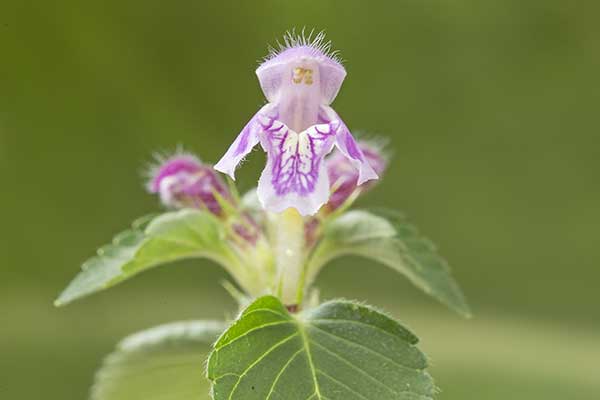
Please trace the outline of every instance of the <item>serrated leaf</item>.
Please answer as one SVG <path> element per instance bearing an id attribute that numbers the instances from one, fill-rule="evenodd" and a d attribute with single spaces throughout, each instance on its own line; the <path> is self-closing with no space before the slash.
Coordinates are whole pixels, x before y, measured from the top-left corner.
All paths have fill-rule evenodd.
<path id="1" fill-rule="evenodd" d="M 199 257 L 209 258 L 224 266 L 230 272 L 234 274 L 242 270 L 239 260 L 225 242 L 225 231 L 219 220 L 211 214 L 201 210 L 186 209 L 160 215 L 155 217 L 138 219 L 134 223 L 133 228 L 115 236 L 112 243 L 99 249 L 97 255 L 84 263 L 81 271 L 61 294 L 55 303 L 58 307 L 93 293 L 113 286 L 143 271 L 155 266 L 184 258 Z"/>
<path id="2" fill-rule="evenodd" d="M 155 218 L 149 223 L 144 232 L 146 238 L 136 253 L 134 258 L 122 267 L 125 273 L 132 274 L 156 265 L 179 259 L 195 257 L 201 257 L 208 258 L 225 265 L 234 261 L 233 253 L 225 244 L 226 233 L 221 221 L 211 214 L 201 210 L 185 209 L 179 211 L 166 213 Z"/>
<path id="3" fill-rule="evenodd" d="M 426 358 L 416 346 L 418 340 L 415 335 L 391 318 L 367 306 L 347 301 L 332 301 L 297 315 L 291 315 L 277 298 L 267 295 L 252 303 L 218 340 L 208 360 L 208 376 L 213 383 L 213 400 L 430 400 L 436 390 L 431 377 L 424 370 L 427 366 Z"/>
<path id="4" fill-rule="evenodd" d="M 406 221 L 400 213 L 387 212 L 383 215 L 358 210 L 348 212 L 326 225 L 322 239 L 308 263 L 306 278 L 308 283 L 312 282 L 322 267 L 334 258 L 346 255 L 357 255 L 375 260 L 403 274 L 418 287 L 461 315 L 467 317 L 471 315 L 469 307 L 445 260 L 438 255 L 436 248 L 430 240 L 420 235 L 415 227 Z"/>
<path id="5" fill-rule="evenodd" d="M 167 324 L 137 333 L 124 339 L 113 353 L 108 356 L 97 373 L 91 393 L 91 400 L 209 400 L 210 383 L 203 375 L 207 356 L 212 344 L 226 327 L 223 322 L 211 321 L 187 321 Z"/>

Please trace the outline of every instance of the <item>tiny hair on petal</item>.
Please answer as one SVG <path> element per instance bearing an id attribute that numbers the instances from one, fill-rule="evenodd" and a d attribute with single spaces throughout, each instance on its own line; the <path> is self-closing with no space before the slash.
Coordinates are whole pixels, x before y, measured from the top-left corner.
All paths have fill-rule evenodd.
<path id="1" fill-rule="evenodd" d="M 295 27 L 291 30 L 286 31 L 283 37 L 283 42 L 276 40 L 276 46 L 269 46 L 268 51 L 270 52 L 258 63 L 263 63 L 274 59 L 281 55 L 287 50 L 299 47 L 304 47 L 312 51 L 312 56 L 317 57 L 325 57 L 336 63 L 342 65 L 344 61 L 340 56 L 339 50 L 332 50 L 332 42 L 326 39 L 326 35 L 324 30 L 317 32 L 312 28 L 307 34 L 305 27 L 297 34 Z"/>

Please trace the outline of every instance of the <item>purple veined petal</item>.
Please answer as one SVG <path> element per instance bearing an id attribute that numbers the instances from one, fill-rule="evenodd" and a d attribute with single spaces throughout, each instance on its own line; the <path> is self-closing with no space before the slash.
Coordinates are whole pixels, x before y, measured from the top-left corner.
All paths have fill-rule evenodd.
<path id="1" fill-rule="evenodd" d="M 269 103 L 262 107 L 251 119 L 246 125 L 224 155 L 214 167 L 218 171 L 228 175 L 235 181 L 235 169 L 240 162 L 259 142 L 259 134 L 263 129 L 262 123 L 266 119 L 270 119 L 274 112 L 276 112 L 276 105 Z"/>
<path id="2" fill-rule="evenodd" d="M 380 178 L 368 161 L 348 128 L 334 110 L 328 106 L 321 106 L 322 111 L 319 115 L 319 120 L 330 124 L 335 131 L 335 135 L 336 139 L 335 144 L 338 149 L 350 160 L 353 165 L 359 172 L 359 176 L 357 184 L 360 185 L 367 181 Z"/>
<path id="3" fill-rule="evenodd" d="M 289 208 L 295 208 L 303 216 L 315 214 L 329 199 L 329 179 L 325 165 L 324 156 L 332 150 L 335 140 L 335 135 L 329 124 L 315 125 L 302 132 L 298 133 L 290 129 L 280 121 L 275 121 L 261 136 L 261 142 L 268 154 L 267 164 L 260 178 L 257 191 L 259 199 L 265 209 L 275 212 L 281 212 Z"/>

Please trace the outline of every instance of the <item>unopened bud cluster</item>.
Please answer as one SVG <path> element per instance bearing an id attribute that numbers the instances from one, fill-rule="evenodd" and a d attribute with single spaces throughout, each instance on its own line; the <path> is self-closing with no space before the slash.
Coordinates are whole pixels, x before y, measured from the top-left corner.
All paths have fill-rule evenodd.
<path id="1" fill-rule="evenodd" d="M 359 177 L 359 173 L 347 157 L 337 152 L 328 158 L 327 170 L 331 187 L 331 193 L 326 208 L 330 211 L 337 209 L 343 204 L 358 190 L 364 191 L 370 189 L 380 181 L 372 180 L 366 182 L 358 186 Z M 367 161 L 379 177 L 382 176 L 387 166 L 387 160 L 379 145 L 361 141 L 359 141 L 358 145 Z"/>
<path id="2" fill-rule="evenodd" d="M 159 195 L 161 201 L 167 208 L 205 208 L 219 216 L 222 212 L 219 196 L 224 200 L 229 199 L 230 195 L 226 186 L 221 178 L 214 170 L 211 165 L 203 164 L 196 156 L 189 154 L 177 154 L 160 161 L 160 164 L 153 168 L 152 176 L 148 186 L 149 191 Z"/>

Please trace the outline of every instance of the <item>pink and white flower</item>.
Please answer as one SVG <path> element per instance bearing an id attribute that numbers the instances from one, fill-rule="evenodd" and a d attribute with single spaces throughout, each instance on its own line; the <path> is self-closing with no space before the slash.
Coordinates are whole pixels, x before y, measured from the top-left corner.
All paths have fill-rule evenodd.
<path id="1" fill-rule="evenodd" d="M 338 208 L 348 200 L 353 194 L 357 190 L 365 191 L 373 187 L 376 181 L 370 181 L 359 185 L 359 174 L 350 161 L 341 152 L 336 152 L 327 158 L 327 170 L 331 186 L 332 192 L 327 205 L 327 209 L 332 211 Z M 364 141 L 359 141 L 358 145 L 364 156 L 376 173 L 380 176 L 383 174 L 387 166 L 387 156 L 382 150 L 382 146 L 376 143 L 371 143 Z"/>
<path id="2" fill-rule="evenodd" d="M 205 208 L 214 214 L 220 215 L 222 211 L 217 195 L 227 200 L 230 196 L 226 186 L 210 165 L 204 164 L 194 155 L 185 153 L 179 153 L 166 158 L 159 158 L 159 164 L 152 168 L 150 180 L 147 185 L 149 192 L 158 194 L 163 204 L 171 208 L 182 208 L 186 207 L 197 208 Z"/>
<path id="3" fill-rule="evenodd" d="M 235 168 L 244 157 L 259 143 L 267 155 L 267 164 L 258 182 L 258 197 L 264 208 L 274 212 L 281 212 L 289 208 L 296 208 L 301 215 L 313 215 L 328 201 L 330 194 L 330 184 L 324 158 L 336 146 L 358 172 L 358 185 L 378 177 L 347 127 L 330 105 L 335 98 L 346 75 L 346 71 L 335 53 L 330 51 L 330 43 L 325 41 L 323 32 L 314 38 L 289 34 L 285 38 L 285 45 L 281 45 L 279 50 L 271 53 L 256 71 L 263 92 L 268 101 L 247 124 L 225 154 L 214 168 L 234 178 Z"/>

